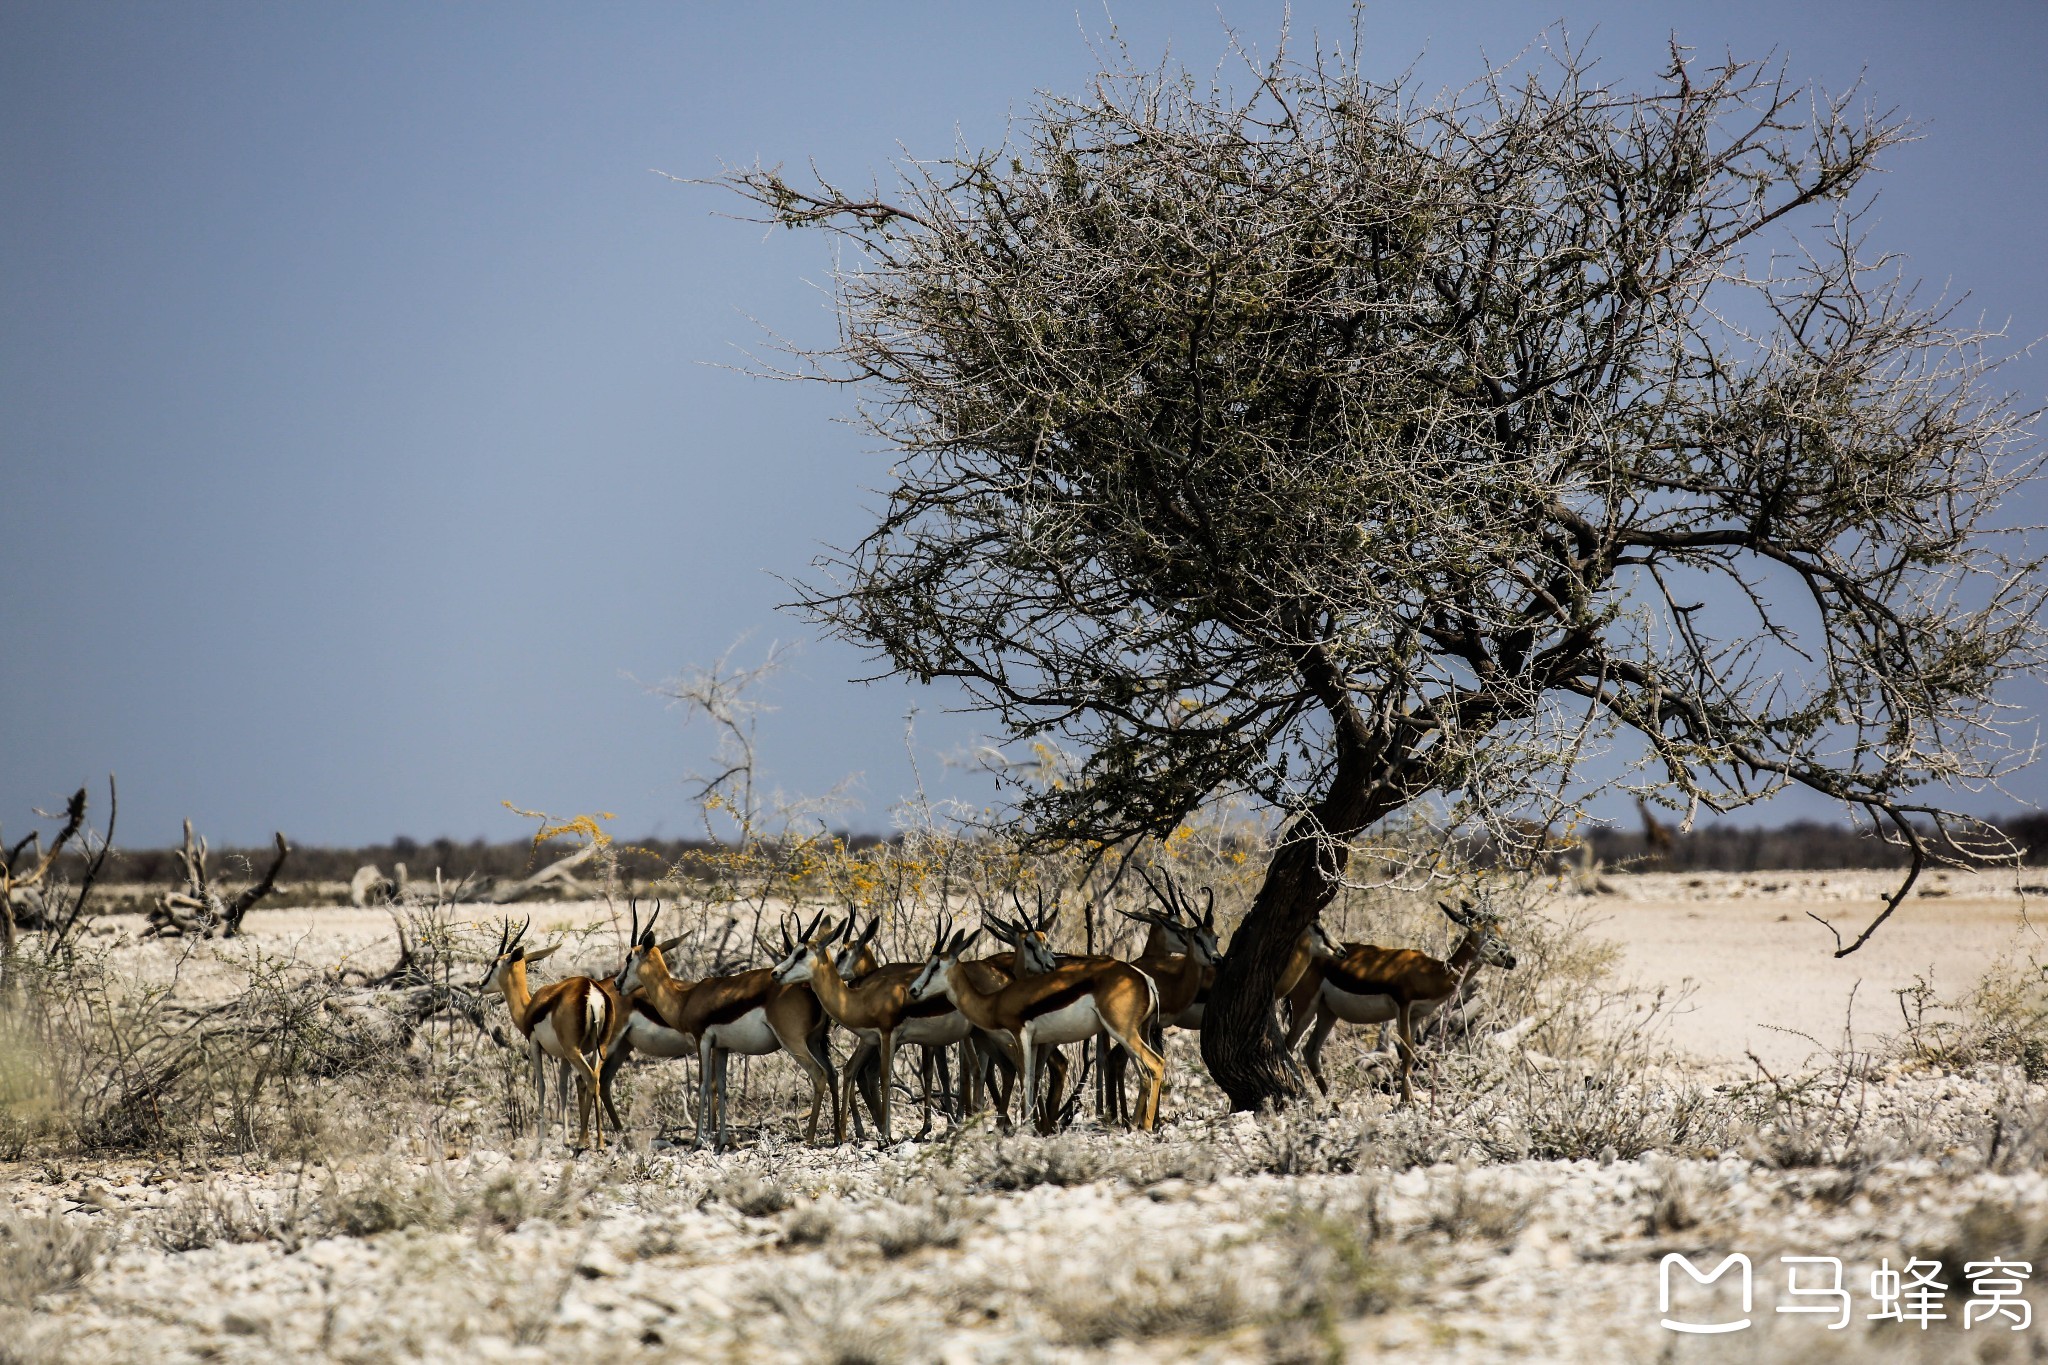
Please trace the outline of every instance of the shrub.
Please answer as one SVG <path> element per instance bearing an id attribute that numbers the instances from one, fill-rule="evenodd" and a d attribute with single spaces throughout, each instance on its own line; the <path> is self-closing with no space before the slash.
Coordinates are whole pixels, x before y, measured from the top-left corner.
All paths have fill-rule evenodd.
<path id="1" fill-rule="evenodd" d="M 0 1304 L 27 1309 L 41 1295 L 64 1292 L 79 1287 L 92 1273 L 107 1238 L 101 1229 L 81 1218 L 67 1218 L 53 1211 L 36 1218 L 0 1209 Z"/>

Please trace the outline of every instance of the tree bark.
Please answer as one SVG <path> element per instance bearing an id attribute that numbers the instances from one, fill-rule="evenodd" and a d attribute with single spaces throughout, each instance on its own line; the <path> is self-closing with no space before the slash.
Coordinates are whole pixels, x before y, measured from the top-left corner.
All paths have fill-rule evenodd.
<path id="1" fill-rule="evenodd" d="M 1371 732 L 1336 668 L 1320 646 L 1310 646 L 1302 655 L 1302 679 L 1332 715 L 1338 759 L 1327 794 L 1287 829 L 1252 907 L 1234 935 L 1210 992 L 1201 1033 L 1201 1055 L 1210 1074 L 1229 1097 L 1234 1111 L 1255 1111 L 1303 1097 L 1298 1072 L 1286 1054 L 1275 1011 L 1278 980 L 1299 936 L 1336 897 L 1349 857 L 1349 841 L 1375 821 L 1407 804 L 1413 784 L 1400 780 L 1397 736 Z"/>

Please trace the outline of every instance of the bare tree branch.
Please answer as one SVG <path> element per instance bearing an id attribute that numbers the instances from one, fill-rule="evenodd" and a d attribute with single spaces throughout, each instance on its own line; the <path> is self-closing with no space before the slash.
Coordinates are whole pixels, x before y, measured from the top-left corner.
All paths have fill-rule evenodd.
<path id="1" fill-rule="evenodd" d="M 1699 61 L 1675 44 L 1668 67 L 1641 92 L 1599 82 L 1569 47 L 1436 98 L 1367 78 L 1341 53 L 1276 59 L 1240 94 L 1175 68 L 1105 70 L 1082 97 L 1045 96 L 1000 148 L 904 164 L 890 193 L 793 188 L 779 171 L 735 170 L 722 182 L 778 223 L 824 227 L 853 248 L 838 275 L 839 340 L 804 360 L 817 376 L 856 384 L 864 424 L 893 448 L 889 499 L 875 528 L 798 588 L 800 606 L 895 673 L 956 681 L 1012 744 L 1053 743 L 1075 756 L 1054 782 L 1019 788 L 1018 804 L 1038 840 L 1111 844 L 1168 832 L 1208 800 L 1246 797 L 1293 818 L 1248 926 L 1253 944 L 1288 945 L 1335 889 L 1355 834 L 1426 795 L 1508 847 L 1517 821 L 1549 828 L 1570 814 L 1569 780 L 1598 736 L 1633 734 L 1643 756 L 1623 785 L 1650 799 L 1727 812 L 1796 785 L 1826 794 L 1913 851 L 1914 865 L 1999 852 L 1947 794 L 1995 782 L 2030 755 L 1999 688 L 2044 663 L 2042 564 L 2000 510 L 2038 467 L 2034 413 L 1995 388 L 1998 338 L 1928 301 L 1861 237 L 1865 176 L 1914 129 L 1845 95 L 1812 94 L 1759 64 Z M 1278 1066 L 1244 1056 L 1211 1064 L 1241 1104 L 1287 1093 Z M 1278 949 L 1225 960 L 1217 1001 L 1256 1000 Z"/>

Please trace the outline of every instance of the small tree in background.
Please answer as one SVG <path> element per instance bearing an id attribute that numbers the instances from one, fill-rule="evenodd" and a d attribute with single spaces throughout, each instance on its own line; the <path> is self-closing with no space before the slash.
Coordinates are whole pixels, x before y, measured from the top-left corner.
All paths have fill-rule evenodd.
<path id="1" fill-rule="evenodd" d="M 1995 689 L 2041 660 L 2039 563 L 1989 517 L 2034 468 L 2029 413 L 1986 387 L 1985 339 L 1864 250 L 1857 225 L 1866 173 L 1909 127 L 1732 60 L 1705 70 L 1677 47 L 1652 90 L 1635 95 L 1595 81 L 1578 53 L 1432 100 L 1361 75 L 1354 52 L 1252 66 L 1242 95 L 1179 70 L 1109 69 L 1079 98 L 1044 97 L 1003 148 L 905 164 L 895 191 L 855 195 L 757 167 L 724 178 L 777 224 L 824 227 L 854 249 L 836 277 L 841 332 L 811 372 L 856 385 L 866 425 L 898 452 L 882 520 L 801 598 L 814 617 L 916 679 L 956 679 L 1010 741 L 1056 735 L 1080 755 L 1068 779 L 1021 800 L 1036 838 L 1114 841 L 1164 834 L 1219 793 L 1249 795 L 1286 816 L 1262 887 L 1215 984 L 1202 1042 L 1204 1061 L 1240 1108 L 1294 1093 L 1271 1032 L 1272 983 L 1292 941 L 1340 888 L 1352 839 L 1378 820 L 1433 795 L 1508 844 L 1531 812 L 1549 821 L 1591 739 L 1614 729 L 1639 735 L 1645 760 L 1624 780 L 1663 804 L 1727 812 L 1797 785 L 1838 800 L 1911 850 L 1912 873 L 1852 950 L 1896 907 L 1924 862 L 2005 852 L 1994 832 L 1926 793 L 1992 781 L 2018 760 Z"/>

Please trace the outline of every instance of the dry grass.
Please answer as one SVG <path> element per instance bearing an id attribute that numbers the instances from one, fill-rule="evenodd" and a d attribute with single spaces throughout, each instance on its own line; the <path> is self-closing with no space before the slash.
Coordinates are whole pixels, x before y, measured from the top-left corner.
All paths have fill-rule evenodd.
<path id="1" fill-rule="evenodd" d="M 1168 1337 L 1198 1343 L 1249 1322 L 1258 1312 L 1227 1266 L 1198 1249 L 1160 1248 L 1132 1239 L 1095 1246 L 1089 1258 L 1053 1260 L 1033 1286 L 1032 1299 L 1043 1307 L 1058 1340 L 1073 1345 L 1101 1348 L 1116 1342 Z"/>
<path id="2" fill-rule="evenodd" d="M 67 1292 L 80 1286 L 92 1273 L 106 1240 L 102 1230 L 51 1214 L 38 1218 L 24 1217 L 11 1212 L 0 1212 L 0 1305 L 27 1308 L 43 1295 Z"/>
<path id="3" fill-rule="evenodd" d="M 0 1159 L 24 1161 L 12 1195 L 32 1212 L 0 1216 L 0 1360 L 124 1358 L 82 1322 L 134 1322 L 142 1284 L 109 1253 L 148 1258 L 164 1286 L 206 1284 L 216 1257 L 270 1267 L 277 1303 L 236 1307 L 246 1338 L 212 1321 L 161 1328 L 192 1348 L 375 1360 L 478 1354 L 485 1340 L 574 1354 L 603 1339 L 609 1357 L 660 1348 L 736 1359 L 925 1360 L 961 1340 L 991 1360 L 1031 1358 L 1042 1341 L 1076 1353 L 1167 1360 L 1213 1348 L 1225 1357 L 1318 1360 L 1369 1355 L 1412 1314 L 1441 1319 L 1466 1261 L 1540 1266 L 1542 1245 L 1625 1286 L 1649 1244 L 1754 1236 L 1745 1190 L 1767 1180 L 1787 1218 L 1906 1207 L 1903 1181 L 1936 1180 L 1941 1191 L 2015 1189 L 2048 1162 L 2048 993 L 2035 966 L 2005 967 L 1959 999 L 1910 998 L 1896 1050 L 1876 1056 L 1839 1049 L 1799 1073 L 1710 1078 L 1666 1055 L 1673 1000 L 1614 982 L 1611 955 L 1568 913 L 1530 902 L 1515 916 L 1518 971 L 1485 973 L 1469 1005 L 1426 1033 L 1415 1106 L 1398 1106 L 1352 1031 L 1327 1049 L 1335 1101 L 1229 1118 L 1184 1038 L 1175 1038 L 1167 1125 L 1155 1135 L 1105 1131 L 1088 1114 L 1068 1133 L 1000 1135 L 986 1119 L 947 1128 L 912 1151 L 805 1149 L 793 1142 L 808 1088 L 781 1058 L 733 1068 L 737 1156 L 647 1148 L 647 1136 L 688 1126 L 686 1066 L 629 1067 L 618 1092 L 635 1132 L 625 1151 L 554 1166 L 514 1158 L 561 1149 L 538 1139 L 524 1060 L 457 1016 L 411 1025 L 402 991 L 369 1000 L 317 962 L 247 944 L 161 950 L 144 971 L 107 946 L 23 974 L 0 1011 Z M 2048 1258 L 2048 1212 L 1976 1192 L 1892 1253 Z M 1343 936 L 1448 946 L 1443 918 L 1420 896 L 1374 891 L 1339 907 Z M 474 981 L 490 935 L 443 918 L 414 924 L 433 980 Z M 1572 1249 L 1587 1236 L 1555 1194 L 1571 1182 L 1610 1181 L 1612 1259 Z M 80 1171 L 146 1171 L 151 1179 L 104 1212 L 48 1212 L 82 1197 Z M 604 924 L 571 938 L 563 970 L 610 971 L 617 942 Z M 909 943 L 928 931 L 928 915 L 907 904 L 889 930 Z M 65 1308 L 62 1332 L 26 1317 L 30 1301 Z M 725 950 L 707 929 L 692 966 Z M 342 1268 L 308 1282 L 315 1253 Z M 1225 886 L 1226 919 L 1243 906 L 1236 883 Z"/>

